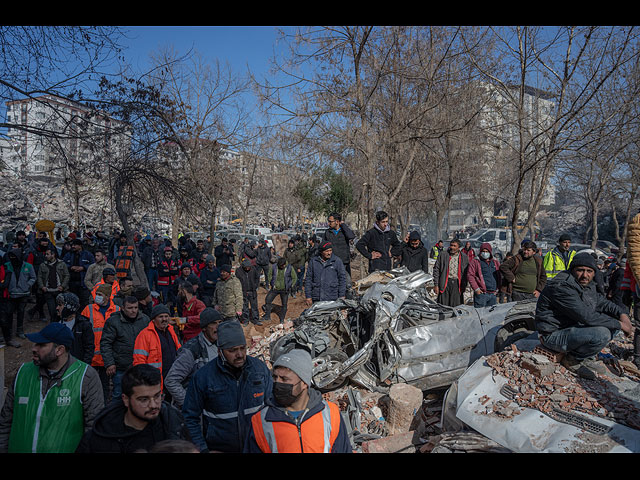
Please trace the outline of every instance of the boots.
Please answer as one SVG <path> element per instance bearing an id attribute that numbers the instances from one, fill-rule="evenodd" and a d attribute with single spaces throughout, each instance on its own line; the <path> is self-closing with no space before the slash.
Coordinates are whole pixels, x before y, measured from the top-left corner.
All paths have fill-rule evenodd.
<path id="1" fill-rule="evenodd" d="M 636 328 L 635 330 L 633 344 L 634 344 L 632 361 L 636 367 L 640 368 L 640 328 Z"/>
<path id="2" fill-rule="evenodd" d="M 572 354 L 566 353 L 560 363 L 568 370 L 582 378 L 593 380 L 597 379 L 597 375 L 609 375 L 610 373 L 608 369 L 602 363 L 590 358 L 582 360 L 577 360 Z"/>

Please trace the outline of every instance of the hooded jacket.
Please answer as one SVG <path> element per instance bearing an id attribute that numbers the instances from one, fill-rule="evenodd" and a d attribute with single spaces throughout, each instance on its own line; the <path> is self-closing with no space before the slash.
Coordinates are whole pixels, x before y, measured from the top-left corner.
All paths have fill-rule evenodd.
<path id="1" fill-rule="evenodd" d="M 301 448 L 290 451 L 277 450 L 281 453 L 314 453 L 314 451 L 307 450 L 314 445 L 319 446 L 326 432 L 318 429 L 322 423 L 317 422 L 313 427 L 305 428 L 323 415 L 324 408 L 329 406 L 330 402 L 325 401 L 317 390 L 309 388 L 309 399 L 306 410 L 299 418 L 299 424 L 292 417 L 287 414 L 285 409 L 277 404 L 271 395 L 265 402 L 265 406 L 252 417 L 251 427 L 244 448 L 244 453 L 263 453 L 256 440 L 255 425 L 261 421 L 277 424 L 293 425 L 297 432 L 293 434 L 299 437 L 299 444 L 297 438 L 288 444 Z M 335 404 L 332 406 L 337 409 L 339 420 L 338 432 L 332 430 L 329 435 L 329 439 L 334 439 L 329 453 L 352 453 L 353 449 L 349 440 L 345 424 Z M 311 434 L 314 438 L 308 438 Z M 278 431 L 286 434 L 283 430 Z"/>
<path id="2" fill-rule="evenodd" d="M 467 275 L 468 282 L 474 292 L 479 289 L 484 293 L 487 293 L 487 289 L 482 271 L 482 264 L 479 262 L 487 262 L 478 255 L 470 260 Z M 499 290 L 502 283 L 502 276 L 499 269 L 500 265 L 499 261 L 491 256 L 488 261 L 489 263 L 493 263 L 495 270 L 496 290 Z M 481 245 L 481 249 L 487 249 L 492 255 L 492 246 L 488 243 L 484 243 Z"/>
<path id="3" fill-rule="evenodd" d="M 538 298 L 535 317 L 536 329 L 541 335 L 549 334 L 557 330 L 577 326 L 602 326 L 614 330 L 620 330 L 619 318 L 623 312 L 621 308 L 597 292 L 595 282 L 591 282 L 585 287 L 579 284 L 570 271 L 564 271 L 557 274 L 546 286 Z"/>
<path id="4" fill-rule="evenodd" d="M 134 453 L 138 450 L 147 450 L 160 441 L 174 439 L 190 440 L 188 432 L 181 414 L 177 409 L 166 402 L 162 403 L 159 415 L 153 420 L 141 431 L 128 427 L 124 423 L 124 419 L 127 409 L 122 400 L 118 400 L 110 403 L 96 418 L 92 429 L 85 433 L 76 449 L 76 453 Z"/>
<path id="5" fill-rule="evenodd" d="M 5 264 L 5 270 L 12 273 L 8 288 L 9 298 L 21 298 L 30 296 L 32 287 L 36 281 L 36 276 L 35 271 L 32 265 L 24 261 L 22 253 L 20 249 L 12 249 L 7 256 L 8 260 Z"/>
<path id="6" fill-rule="evenodd" d="M 402 247 L 401 243 L 398 239 L 395 231 L 388 226 L 383 232 L 375 222 L 374 226 L 361 237 L 356 244 L 355 247 L 363 256 L 369 260 L 369 273 L 379 270 L 389 270 L 393 267 L 391 257 L 400 255 Z M 375 251 L 381 253 L 381 257 L 373 260 L 371 253 Z"/>

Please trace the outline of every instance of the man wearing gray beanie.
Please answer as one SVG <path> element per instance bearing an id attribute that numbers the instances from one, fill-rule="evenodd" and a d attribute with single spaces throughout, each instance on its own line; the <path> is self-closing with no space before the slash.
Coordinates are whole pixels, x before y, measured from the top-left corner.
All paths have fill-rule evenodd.
<path id="1" fill-rule="evenodd" d="M 596 360 L 596 356 L 609 342 L 618 331 L 622 330 L 627 337 L 631 334 L 632 328 L 629 316 L 618 306 L 597 291 L 594 279 L 597 267 L 595 259 L 588 253 L 579 253 L 574 256 L 568 270 L 558 273 L 544 288 L 537 301 L 535 321 L 541 343 L 546 347 L 556 352 L 563 353 L 562 364 L 569 370 L 584 378 L 593 379 L 599 374 L 606 375 L 609 371 L 604 365 Z"/>
<path id="2" fill-rule="evenodd" d="M 244 453 L 349 453 L 353 451 L 339 407 L 334 403 L 323 399 L 321 393 L 312 387 L 313 362 L 308 351 L 301 349 L 295 349 L 278 356 L 273 365 L 273 394 L 265 402 L 265 406 L 252 417 L 249 436 L 244 448 Z"/>
<path id="3" fill-rule="evenodd" d="M 201 452 L 215 451 L 220 452 L 241 453 L 250 427 L 251 416 L 262 407 L 265 398 L 271 396 L 272 382 L 271 373 L 264 362 L 247 354 L 246 340 L 242 326 L 238 320 L 223 320 L 218 327 L 217 336 L 218 356 L 196 371 L 187 389 L 182 411 L 192 441 Z"/>

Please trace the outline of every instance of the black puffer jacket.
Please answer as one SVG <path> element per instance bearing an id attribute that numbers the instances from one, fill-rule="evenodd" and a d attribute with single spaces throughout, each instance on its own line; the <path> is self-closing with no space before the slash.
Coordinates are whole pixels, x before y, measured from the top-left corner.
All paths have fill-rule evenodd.
<path id="1" fill-rule="evenodd" d="M 402 245 L 402 250 L 400 256 L 401 258 L 400 265 L 406 267 L 411 272 L 413 272 L 421 269 L 426 273 L 428 273 L 428 252 L 421 240 L 418 247 L 414 248 L 404 242 Z"/>
<path id="2" fill-rule="evenodd" d="M 160 414 L 141 431 L 126 427 L 124 423 L 124 417 L 127 410 L 122 400 L 118 400 L 109 404 L 96 418 L 92 429 L 85 433 L 75 453 L 133 453 L 141 449 L 148 450 L 157 443 L 164 440 L 175 439 L 190 440 L 189 434 L 181 414 L 177 409 L 166 402 L 162 403 Z"/>
<path id="3" fill-rule="evenodd" d="M 597 292 L 595 283 L 593 281 L 586 287 L 582 287 L 568 271 L 562 271 L 550 280 L 538 298 L 535 317 L 536 329 L 540 334 L 548 334 L 560 329 L 576 326 L 603 326 L 613 330 L 620 330 L 620 325 L 619 319 L 623 311 L 616 305 Z"/>

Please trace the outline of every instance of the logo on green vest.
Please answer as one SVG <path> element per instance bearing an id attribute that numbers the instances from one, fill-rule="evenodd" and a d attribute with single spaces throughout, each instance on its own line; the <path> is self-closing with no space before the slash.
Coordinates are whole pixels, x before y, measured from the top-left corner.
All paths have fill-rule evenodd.
<path id="1" fill-rule="evenodd" d="M 70 390 L 68 389 L 61 389 L 59 393 L 59 395 L 57 399 L 57 405 L 60 406 L 67 406 L 71 404 L 71 399 Z"/>

